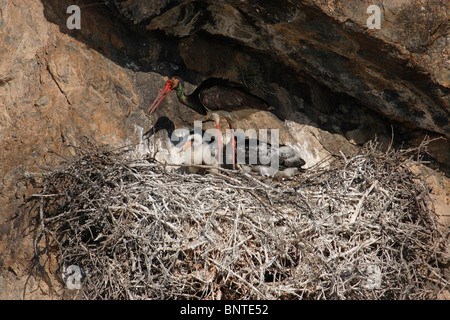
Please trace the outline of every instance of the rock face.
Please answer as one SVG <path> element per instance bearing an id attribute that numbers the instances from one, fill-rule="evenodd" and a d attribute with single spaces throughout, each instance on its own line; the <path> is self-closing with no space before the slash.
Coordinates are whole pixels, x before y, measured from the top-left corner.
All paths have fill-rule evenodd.
<path id="1" fill-rule="evenodd" d="M 236 124 L 240 128 L 265 128 L 280 129 L 280 140 L 303 153 L 308 167 L 339 153 L 351 154 L 364 142 L 375 137 L 387 147 L 393 134 L 393 145 L 404 142 L 412 146 L 420 144 L 424 136 L 447 137 L 430 144 L 428 152 L 435 166 L 447 171 L 450 160 L 450 43 L 447 2 L 443 0 L 395 0 L 381 5 L 381 29 L 366 28 L 367 8 L 373 1 L 287 1 L 243 1 L 239 0 L 189 1 L 181 0 L 139 1 L 135 0 L 85 1 L 81 7 L 81 29 L 70 30 L 66 24 L 71 1 L 0 0 L 0 173 L 0 284 L 0 297 L 22 298 L 23 291 L 10 292 L 11 287 L 24 286 L 29 262 L 33 255 L 32 239 L 27 233 L 30 217 L 18 210 L 35 191 L 28 177 L 42 172 L 73 156 L 75 147 L 88 148 L 90 144 L 102 143 L 120 147 L 127 144 L 139 152 L 148 152 L 148 144 L 142 140 L 142 132 L 148 130 L 156 120 L 147 114 L 147 108 L 169 76 L 178 75 L 186 81 L 189 93 L 204 78 L 215 76 L 242 82 L 277 108 L 277 116 L 261 113 Z M 169 116 L 177 127 L 188 126 L 201 117 L 178 103 L 174 94 L 170 94 L 158 109 L 156 116 Z M 51 290 L 37 283 L 27 283 L 40 290 L 24 298 L 47 297 Z M 161 150 L 168 145 L 165 132 L 156 135 Z M 446 177 L 436 179 L 446 186 Z M 55 278 L 45 282 L 55 284 Z"/>
<path id="2" fill-rule="evenodd" d="M 448 22 L 446 1 L 393 1 L 381 6 L 381 29 L 367 29 L 366 22 L 369 16 L 366 11 L 371 1 L 199 1 L 159 1 L 148 4 L 137 1 L 112 1 L 108 3 L 126 21 L 141 29 L 150 30 L 160 30 L 170 37 L 182 38 L 179 48 L 184 66 L 203 75 L 221 74 L 231 76 L 241 68 L 254 68 L 254 76 L 267 85 L 274 82 L 288 89 L 290 93 L 306 100 L 314 95 L 313 81 L 327 87 L 324 91 L 343 94 L 356 99 L 358 103 L 373 109 L 389 118 L 450 137 L 449 113 L 450 109 L 450 97 L 448 87 L 450 83 Z M 259 55 L 262 59 L 238 62 L 237 51 L 250 50 L 254 56 Z M 211 38 L 215 38 L 219 45 L 210 52 Z M 239 46 L 239 50 L 229 49 L 230 45 Z M 293 111 L 290 107 L 283 116 Z"/>

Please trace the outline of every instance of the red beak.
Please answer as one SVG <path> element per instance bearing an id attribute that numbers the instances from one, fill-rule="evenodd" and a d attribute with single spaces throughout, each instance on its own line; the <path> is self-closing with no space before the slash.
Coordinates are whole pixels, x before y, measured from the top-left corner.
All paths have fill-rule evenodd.
<path id="1" fill-rule="evenodd" d="M 148 110 L 151 113 L 155 111 L 158 106 L 171 90 L 170 86 L 170 82 L 168 81 L 162 90 L 158 95 L 157 97 Z"/>

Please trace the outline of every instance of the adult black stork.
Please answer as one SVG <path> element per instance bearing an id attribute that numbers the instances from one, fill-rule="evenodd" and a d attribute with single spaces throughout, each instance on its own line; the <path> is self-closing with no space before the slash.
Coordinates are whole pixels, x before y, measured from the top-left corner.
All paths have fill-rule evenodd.
<path id="1" fill-rule="evenodd" d="M 225 118 L 229 125 L 234 143 L 234 135 L 232 123 L 236 120 L 245 118 L 258 111 L 273 111 L 274 109 L 263 99 L 250 92 L 244 85 L 224 79 L 218 78 L 210 78 L 203 81 L 190 95 L 186 95 L 185 90 L 184 83 L 179 77 L 173 77 L 167 81 L 164 87 L 148 110 L 150 113 L 154 112 L 158 106 L 171 90 L 176 90 L 177 96 L 180 102 L 198 113 L 207 117 L 215 122 L 218 133 L 218 141 L 219 151 L 221 150 L 220 145 L 222 144 L 220 131 L 219 127 L 220 117 Z M 235 166 L 235 159 L 233 156 L 233 169 Z M 219 161 L 221 161 L 221 152 L 219 152 Z M 233 149 L 235 145 L 233 142 Z"/>

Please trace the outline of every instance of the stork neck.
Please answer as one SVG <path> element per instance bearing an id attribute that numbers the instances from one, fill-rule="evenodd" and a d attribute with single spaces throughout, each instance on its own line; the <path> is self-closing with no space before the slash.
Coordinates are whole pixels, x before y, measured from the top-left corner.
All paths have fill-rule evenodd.
<path id="1" fill-rule="evenodd" d="M 186 95 L 185 94 L 184 86 L 183 83 L 180 82 L 178 85 L 177 90 L 176 88 L 176 93 L 179 101 L 184 104 L 184 105 L 189 106 L 188 103 L 188 99 Z"/>
<path id="2" fill-rule="evenodd" d="M 179 101 L 186 106 L 200 114 L 205 115 L 207 114 L 206 110 L 202 105 L 195 93 L 194 91 L 194 94 L 187 95 L 185 94 L 184 85 L 181 81 L 176 90 L 177 96 Z"/>

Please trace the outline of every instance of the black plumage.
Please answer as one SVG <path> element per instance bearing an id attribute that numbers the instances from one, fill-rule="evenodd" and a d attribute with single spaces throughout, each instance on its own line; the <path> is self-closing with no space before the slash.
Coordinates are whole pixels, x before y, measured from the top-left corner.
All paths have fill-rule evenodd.
<path id="1" fill-rule="evenodd" d="M 209 78 L 201 83 L 188 98 L 188 102 L 195 100 L 198 100 L 205 109 L 211 111 L 226 111 L 231 112 L 244 109 L 253 109 L 261 111 L 269 111 L 273 110 L 266 101 L 250 92 L 247 87 L 246 87 L 241 84 L 224 79 L 218 78 Z"/>

